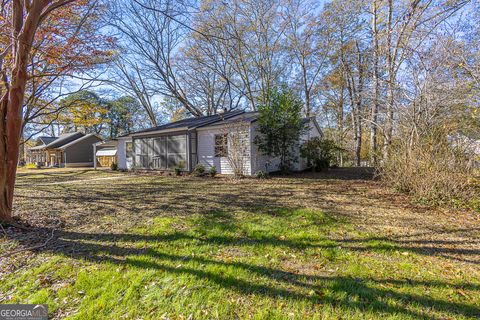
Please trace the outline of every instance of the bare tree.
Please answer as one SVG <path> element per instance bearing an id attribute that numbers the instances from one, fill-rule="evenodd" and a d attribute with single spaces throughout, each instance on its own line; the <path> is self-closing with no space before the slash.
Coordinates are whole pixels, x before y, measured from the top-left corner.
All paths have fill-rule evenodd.
<path id="1" fill-rule="evenodd" d="M 258 105 L 267 103 L 269 91 L 280 83 L 288 66 L 284 59 L 286 55 L 282 42 L 284 38 L 285 25 L 282 21 L 280 13 L 282 4 L 280 0 L 264 0 L 260 1 L 248 0 L 237 0 L 230 2 L 216 0 L 206 3 L 202 8 L 202 14 L 198 16 L 198 25 L 201 30 L 208 30 L 211 35 L 208 40 L 213 42 L 218 54 L 221 55 L 228 67 L 230 75 L 226 78 L 223 71 L 222 76 L 228 80 L 228 86 L 238 92 L 246 101 L 245 105 L 252 110 L 256 110 Z"/>
<path id="2" fill-rule="evenodd" d="M 380 56 L 381 56 L 379 40 L 379 27 L 378 27 L 380 18 L 379 15 L 379 0 L 372 0 L 371 7 L 371 19 L 372 55 L 373 59 L 372 74 L 372 93 L 371 104 L 370 127 L 370 157 L 373 165 L 376 166 L 378 163 L 378 139 L 377 135 L 378 127 L 378 116 L 380 101 L 380 92 L 381 88 L 379 64 Z"/>
<path id="3" fill-rule="evenodd" d="M 286 33 L 287 42 L 286 49 L 290 56 L 294 59 L 296 66 L 293 71 L 299 74 L 299 82 L 303 92 L 303 96 L 305 103 L 305 114 L 307 117 L 312 115 L 312 97 L 315 93 L 313 90 L 318 87 L 318 80 L 326 74 L 328 59 L 332 52 L 332 34 L 327 31 L 324 19 L 320 16 L 314 13 L 315 4 L 308 1 L 289 0 L 286 6 L 286 11 L 284 15 L 284 22 L 286 25 Z"/>
<path id="4" fill-rule="evenodd" d="M 471 97 L 478 94 L 465 76 L 459 76 L 460 65 L 452 62 L 452 54 L 462 44 L 443 36 L 436 36 L 435 41 L 423 47 L 405 61 L 408 73 L 404 73 L 402 79 L 406 85 L 402 89 L 401 107 L 398 111 L 396 123 L 397 127 L 392 143 L 397 151 L 381 164 L 382 178 L 398 189 L 409 193 L 424 200 L 432 200 L 437 203 L 448 201 L 452 198 L 467 200 L 476 192 L 468 181 L 473 174 L 473 165 L 474 151 L 469 144 L 469 136 L 473 133 L 479 133 L 480 123 L 471 108 Z"/>
<path id="5" fill-rule="evenodd" d="M 384 159 L 388 158 L 389 150 L 392 140 L 394 128 L 395 99 L 398 86 L 398 75 L 405 59 L 407 58 L 421 46 L 432 32 L 444 21 L 467 4 L 469 0 L 443 1 L 424 1 L 418 0 L 406 3 L 388 0 L 384 10 L 386 10 L 385 43 L 386 102 L 383 155 Z"/>
<path id="6" fill-rule="evenodd" d="M 123 47 L 127 50 L 130 56 L 128 60 L 124 60 L 120 65 L 122 74 L 132 72 L 136 74 L 136 78 L 130 78 L 137 81 L 127 83 L 131 88 L 133 92 L 142 92 L 142 96 L 147 92 L 152 92 L 157 95 L 175 98 L 194 116 L 199 116 L 203 115 L 202 107 L 194 104 L 180 79 L 178 65 L 178 52 L 187 35 L 189 30 L 186 26 L 188 22 L 188 6 L 180 2 L 169 0 L 159 2 L 152 0 L 130 0 L 128 1 L 117 1 L 112 6 L 110 23 L 119 33 Z"/>
<path id="7" fill-rule="evenodd" d="M 122 54 L 115 59 L 113 72 L 115 75 L 115 79 L 109 79 L 107 82 L 111 84 L 122 92 L 136 97 L 141 104 L 147 115 L 151 125 L 154 127 L 158 125 L 157 120 L 157 111 L 153 102 L 153 99 L 155 94 L 154 89 L 150 88 L 150 81 L 146 78 L 147 76 L 139 65 L 139 63 L 135 61 L 126 54 Z"/>
<path id="8" fill-rule="evenodd" d="M 355 56 L 354 60 L 347 60 L 344 53 L 342 56 L 342 64 L 345 74 L 351 107 L 351 114 L 354 142 L 354 163 L 357 167 L 361 165 L 361 153 L 363 133 L 364 103 L 365 64 L 364 53 L 360 47 L 358 41 L 355 41 L 354 45 L 352 45 L 350 55 Z"/>

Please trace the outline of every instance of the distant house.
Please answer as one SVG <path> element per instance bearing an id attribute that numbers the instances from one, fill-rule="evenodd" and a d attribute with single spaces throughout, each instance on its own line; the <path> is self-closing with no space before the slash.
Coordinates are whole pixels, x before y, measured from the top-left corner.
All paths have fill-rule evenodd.
<path id="1" fill-rule="evenodd" d="M 36 142 L 35 146 L 28 149 L 26 158 L 27 163 L 36 164 L 40 166 L 53 167 L 86 167 L 93 166 L 93 144 L 102 140 L 102 138 L 94 134 L 85 134 L 78 132 L 61 134 L 59 137 L 39 137 Z"/>
<path id="2" fill-rule="evenodd" d="M 258 112 L 233 111 L 221 114 L 185 119 L 134 133 L 118 139 L 117 157 L 119 169 L 138 169 L 171 170 L 178 166 L 183 167 L 185 171 L 192 171 L 199 162 L 208 169 L 214 166 L 219 174 L 231 174 L 235 171 L 232 167 L 232 156 L 235 152 L 235 145 L 228 134 L 233 128 L 237 131 L 241 128 L 242 144 L 242 152 L 241 156 L 244 174 L 251 175 L 259 171 L 266 171 L 271 172 L 279 170 L 279 159 L 263 156 L 253 141 L 257 134 L 258 122 Z M 305 118 L 304 122 L 308 125 L 309 130 L 301 137 L 299 143 L 321 134 L 318 124 L 314 118 Z M 298 146 L 295 151 L 298 160 L 293 164 L 293 170 L 300 171 L 306 169 L 307 165 L 305 160 L 301 159 Z"/>

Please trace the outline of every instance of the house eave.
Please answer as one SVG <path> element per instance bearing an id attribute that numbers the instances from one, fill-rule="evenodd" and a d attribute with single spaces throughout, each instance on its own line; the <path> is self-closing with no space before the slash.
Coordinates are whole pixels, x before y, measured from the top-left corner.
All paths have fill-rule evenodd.
<path id="1" fill-rule="evenodd" d="M 177 128 L 167 129 L 152 131 L 138 133 L 134 133 L 129 136 L 132 137 L 143 137 L 161 134 L 165 134 L 177 132 L 180 133 L 184 133 L 184 132 L 189 130 L 189 128 L 187 127 L 181 127 Z"/>

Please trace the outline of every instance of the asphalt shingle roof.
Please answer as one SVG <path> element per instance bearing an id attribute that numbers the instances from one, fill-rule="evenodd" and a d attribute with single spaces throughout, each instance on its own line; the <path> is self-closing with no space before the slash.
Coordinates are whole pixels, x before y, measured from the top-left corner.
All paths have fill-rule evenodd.
<path id="1" fill-rule="evenodd" d="M 239 110 L 237 111 L 232 111 L 221 114 L 211 115 L 209 116 L 195 117 L 184 119 L 177 121 L 154 127 L 136 132 L 133 134 L 153 132 L 165 130 L 178 129 L 184 128 L 191 129 L 201 127 L 207 125 L 242 114 L 245 111 Z"/>
<path id="2" fill-rule="evenodd" d="M 57 138 L 58 137 L 42 136 L 37 139 L 41 142 L 42 142 L 43 145 L 47 145 L 52 142 L 56 140 Z"/>
<path id="3" fill-rule="evenodd" d="M 102 141 L 102 138 L 96 134 L 92 133 L 90 134 L 89 134 L 81 136 L 80 137 L 70 141 L 71 142 L 66 143 L 59 147 L 57 148 L 64 149 L 65 149 L 77 143 L 94 136 L 95 137 L 97 137 L 99 141 Z"/>
<path id="4" fill-rule="evenodd" d="M 84 136 L 84 134 L 80 132 L 71 132 L 73 133 L 68 133 L 60 135 L 57 139 L 45 146 L 45 148 L 58 148 L 72 141 L 80 138 Z"/>

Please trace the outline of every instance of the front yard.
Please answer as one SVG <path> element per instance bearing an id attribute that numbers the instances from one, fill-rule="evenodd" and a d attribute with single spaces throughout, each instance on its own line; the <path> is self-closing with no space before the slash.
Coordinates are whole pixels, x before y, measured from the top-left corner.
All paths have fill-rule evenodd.
<path id="1" fill-rule="evenodd" d="M 375 182 L 359 178 L 358 173 L 347 170 L 335 170 L 328 174 L 276 177 L 268 180 L 215 178 L 171 177 L 102 171 L 56 169 L 52 170 L 25 170 L 18 174 L 15 209 L 18 217 L 36 227 L 29 231 L 14 228 L 0 229 L 0 303 L 47 303 L 52 318 L 103 319 L 321 319 L 327 318 L 396 319 L 476 319 L 480 317 L 480 216 L 469 212 L 449 212 L 414 206 L 405 197 L 391 193 Z"/>

